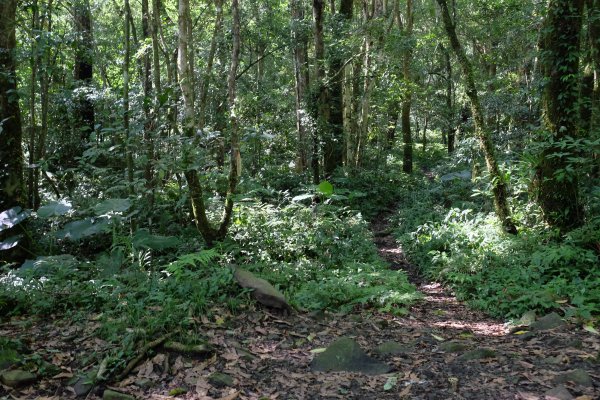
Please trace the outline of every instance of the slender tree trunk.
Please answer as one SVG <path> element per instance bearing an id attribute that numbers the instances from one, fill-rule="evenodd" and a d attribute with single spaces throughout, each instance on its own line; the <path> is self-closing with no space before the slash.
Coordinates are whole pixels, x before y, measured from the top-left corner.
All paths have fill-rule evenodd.
<path id="1" fill-rule="evenodd" d="M 327 134 L 324 139 L 325 144 L 324 149 L 324 171 L 326 176 L 330 177 L 337 168 L 343 166 L 344 142 L 343 94 L 344 78 L 344 60 L 340 55 L 334 54 L 331 60 L 329 82 L 329 113 Z M 346 26 L 352 18 L 353 12 L 353 0 L 341 0 L 339 12 L 336 16 L 341 23 L 341 31 L 335 33 L 342 37 L 347 30 Z"/>
<path id="2" fill-rule="evenodd" d="M 579 99 L 579 52 L 583 10 L 584 4 L 583 0 L 551 0 L 548 7 L 545 34 L 542 41 L 541 56 L 541 66 L 546 79 L 542 100 L 544 126 L 550 136 L 547 146 L 543 152 L 541 161 L 536 172 L 537 199 L 546 220 L 550 225 L 558 228 L 563 232 L 580 226 L 584 221 L 583 208 L 579 196 L 577 171 L 570 172 L 568 159 L 577 155 L 561 145 L 567 137 L 579 137 L 579 108 L 577 107 Z"/>
<path id="3" fill-rule="evenodd" d="M 36 112 L 37 76 L 39 65 L 39 39 L 41 33 L 39 15 L 39 6 L 37 0 L 33 0 L 32 9 L 32 16 L 31 27 L 33 38 L 31 45 L 31 53 L 30 62 L 31 74 L 29 106 L 29 141 L 28 145 L 29 159 L 29 168 L 27 169 L 28 181 L 28 207 L 36 210 L 38 206 L 35 200 L 39 197 L 36 193 L 36 187 L 35 183 L 36 173 L 34 167 L 35 164 L 37 130 Z"/>
<path id="4" fill-rule="evenodd" d="M 412 85 L 411 68 L 413 53 L 412 43 L 410 43 L 404 51 L 402 63 L 402 70 L 404 83 L 408 88 L 402 103 L 401 115 L 403 143 L 403 172 L 408 173 L 412 173 L 413 167 L 413 147 L 410 116 L 411 116 L 412 92 Z M 413 0 L 406 0 L 406 22 L 404 32 L 408 41 L 412 41 L 412 37 L 414 21 L 413 4 Z"/>
<path id="5" fill-rule="evenodd" d="M 133 174 L 134 170 L 133 163 L 133 158 L 130 128 L 129 92 L 129 79 L 131 52 L 131 28 L 130 24 L 131 10 L 129 0 L 124 0 L 125 15 L 124 28 L 125 33 L 124 44 L 125 50 L 123 68 L 123 125 L 125 133 L 126 158 L 127 170 L 127 178 L 129 185 L 130 194 L 133 194 L 134 190 L 133 185 Z"/>
<path id="6" fill-rule="evenodd" d="M 144 167 L 144 171 L 145 185 L 149 192 L 150 206 L 152 208 L 154 201 L 154 195 L 153 191 L 154 187 L 153 171 L 154 155 L 154 150 L 153 129 L 155 125 L 156 115 L 151 114 L 151 106 L 153 97 L 152 90 L 151 55 L 149 51 L 144 51 L 142 58 L 142 82 L 144 98 L 143 101 L 144 121 L 143 132 L 143 141 L 146 154 L 146 161 Z M 151 18 L 148 0 L 141 0 L 142 16 L 142 45 L 144 46 L 147 41 L 152 39 L 150 30 L 151 28 Z"/>
<path id="7" fill-rule="evenodd" d="M 304 172 L 307 166 L 307 154 L 306 149 L 308 143 L 306 135 L 306 128 L 304 123 L 306 106 L 305 101 L 305 94 L 307 86 L 306 75 L 306 38 L 300 32 L 301 24 L 304 20 L 304 10 L 302 6 L 301 0 L 291 0 L 290 4 L 291 18 L 291 29 L 293 48 L 293 57 L 295 84 L 296 126 L 298 144 L 297 142 L 296 171 L 300 173 Z"/>
<path id="8" fill-rule="evenodd" d="M 317 102 L 317 125 L 313 139 L 313 158 L 312 162 L 313 176 L 313 180 L 315 184 L 319 182 L 319 174 L 318 145 L 320 140 L 324 135 L 329 119 L 329 98 L 328 89 L 325 83 L 325 66 L 323 30 L 323 26 L 324 0 L 313 0 L 314 38 L 314 46 L 316 70 L 316 82 L 318 95 Z"/>
<path id="9" fill-rule="evenodd" d="M 79 156 L 83 150 L 83 144 L 88 141 L 89 136 L 94 130 L 95 117 L 93 104 L 90 98 L 90 93 L 93 76 L 93 47 L 92 24 L 91 14 L 89 0 L 77 0 L 74 6 L 74 18 L 75 30 L 77 37 L 76 43 L 74 77 L 77 91 L 75 97 L 76 104 L 75 111 L 76 124 L 75 128 L 79 130 Z"/>
<path id="10" fill-rule="evenodd" d="M 444 60 L 444 67 L 446 71 L 445 81 L 446 79 L 446 94 L 445 98 L 446 104 L 446 135 L 447 150 L 449 154 L 454 153 L 455 139 L 454 112 L 453 103 L 453 72 L 450 57 L 450 53 L 445 46 L 441 46 L 441 49 Z"/>
<path id="11" fill-rule="evenodd" d="M 216 15 L 214 25 L 213 35 L 211 41 L 209 52 L 207 59 L 207 65 L 200 86 L 199 99 L 198 126 L 200 130 L 204 129 L 206 122 L 206 113 L 208 93 L 212 76 L 212 71 L 218 43 L 221 36 L 223 21 L 223 0 L 215 0 Z"/>
<path id="12" fill-rule="evenodd" d="M 457 37 L 455 26 L 450 16 L 446 0 L 437 0 L 441 9 L 444 26 L 448 36 L 452 48 L 462 68 L 465 81 L 466 93 L 471 103 L 475 131 L 478 138 L 485 157 L 486 163 L 493 185 L 494 204 L 497 215 L 505 231 L 512 234 L 517 234 L 517 229 L 512 219 L 508 203 L 508 191 L 507 184 L 500 172 L 495 154 L 495 150 L 489 133 L 486 127 L 483 112 L 478 95 L 471 64 L 465 53 L 465 52 Z"/>

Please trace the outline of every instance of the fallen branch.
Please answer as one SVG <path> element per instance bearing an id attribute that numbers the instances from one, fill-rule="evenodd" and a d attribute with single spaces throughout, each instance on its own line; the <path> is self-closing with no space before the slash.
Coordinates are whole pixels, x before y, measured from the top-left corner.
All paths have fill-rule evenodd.
<path id="1" fill-rule="evenodd" d="M 143 347 L 135 358 L 130 361 L 122 372 L 117 376 L 116 380 L 121 380 L 125 378 L 133 369 L 145 356 L 148 351 L 159 346 L 175 334 L 179 332 L 179 330 L 175 330 L 175 331 L 168 333 L 157 339 L 153 341 L 148 343 Z"/>

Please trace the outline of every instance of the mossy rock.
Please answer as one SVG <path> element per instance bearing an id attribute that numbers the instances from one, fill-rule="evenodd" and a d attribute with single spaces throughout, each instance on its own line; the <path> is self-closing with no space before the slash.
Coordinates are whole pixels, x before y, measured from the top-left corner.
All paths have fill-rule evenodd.
<path id="1" fill-rule="evenodd" d="M 361 349 L 357 342 L 349 338 L 341 338 L 329 346 L 324 352 L 317 355 L 313 360 L 310 367 L 314 371 L 328 372 L 326 371 L 337 371 L 358 372 L 371 375 L 383 374 L 389 372 L 392 368 L 386 364 L 371 358 Z"/>
<path id="2" fill-rule="evenodd" d="M 102 400 L 135 400 L 135 397 L 132 396 L 127 394 L 108 389 L 104 391 Z"/>
<path id="3" fill-rule="evenodd" d="M 287 311 L 291 311 L 291 308 L 282 294 L 266 280 L 257 277 L 249 271 L 235 267 L 234 270 L 234 277 L 235 279 L 241 287 L 251 289 L 253 290 L 252 295 L 258 302 L 269 307 L 280 309 Z"/>
<path id="4" fill-rule="evenodd" d="M 397 355 L 407 353 L 411 350 L 410 346 L 405 345 L 397 342 L 392 341 L 388 341 L 381 344 L 373 350 L 378 354 L 383 355 Z"/>
<path id="5" fill-rule="evenodd" d="M 531 324 L 531 329 L 534 331 L 544 331 L 553 329 L 567 325 L 563 320 L 557 313 L 553 312 L 541 318 L 535 322 Z"/>
<path id="6" fill-rule="evenodd" d="M 37 376 L 30 372 L 22 370 L 8 370 L 0 372 L 0 381 L 5 385 L 14 388 L 22 387 L 31 384 L 37 380 Z"/>
<path id="7" fill-rule="evenodd" d="M 447 353 L 458 353 L 466 350 L 468 347 L 466 344 L 458 342 L 450 341 L 448 342 L 444 342 L 439 345 L 439 349 Z"/>
<path id="8" fill-rule="evenodd" d="M 577 370 L 570 371 L 559 375 L 554 378 L 553 382 L 557 384 L 564 384 L 568 382 L 573 382 L 581 386 L 588 387 L 592 387 L 593 385 L 592 379 L 587 371 L 580 369 L 575 369 Z"/>
<path id="9" fill-rule="evenodd" d="M 234 381 L 232 377 L 229 375 L 223 373 L 217 372 L 213 372 L 208 378 L 208 382 L 212 385 L 218 388 L 227 387 L 231 387 L 234 385 Z"/>

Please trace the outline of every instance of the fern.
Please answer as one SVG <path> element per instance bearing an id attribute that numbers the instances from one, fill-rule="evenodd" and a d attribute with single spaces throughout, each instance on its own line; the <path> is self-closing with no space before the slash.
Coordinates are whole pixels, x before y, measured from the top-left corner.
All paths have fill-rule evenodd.
<path id="1" fill-rule="evenodd" d="M 181 256 L 175 261 L 171 262 L 167 267 L 166 270 L 177 277 L 181 276 L 186 270 L 194 269 L 198 264 L 204 267 L 208 267 L 212 261 L 219 257 L 221 255 L 213 248 L 211 249 L 204 249 L 198 252 L 186 254 Z"/>

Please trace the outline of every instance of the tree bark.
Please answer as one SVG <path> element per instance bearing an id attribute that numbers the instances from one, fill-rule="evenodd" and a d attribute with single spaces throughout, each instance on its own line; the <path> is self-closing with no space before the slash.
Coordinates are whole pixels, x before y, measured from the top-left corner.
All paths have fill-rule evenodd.
<path id="1" fill-rule="evenodd" d="M 125 33 L 124 44 L 125 50 L 123 68 L 123 125 L 125 133 L 126 160 L 127 168 L 127 178 L 129 186 L 129 191 L 132 195 L 134 191 L 133 184 L 133 174 L 134 170 L 133 163 L 133 154 L 132 149 L 130 127 L 129 92 L 129 79 L 131 52 L 131 27 L 130 23 L 131 15 L 131 10 L 129 0 L 124 0 L 125 15 L 124 28 Z"/>
<path id="2" fill-rule="evenodd" d="M 0 213 L 12 208 L 25 206 L 25 189 L 23 179 L 22 127 L 17 87 L 16 64 L 15 50 L 16 46 L 15 31 L 17 0 L 2 0 L 0 4 L 0 130 L 2 142 L 0 148 L 0 163 L 2 167 L 0 171 Z M 14 248 L 7 252 L 3 252 L 2 258 L 8 261 L 23 257 L 23 251 L 27 246 L 27 241 L 21 243 L 22 249 Z M 23 224 L 0 231 L 0 241 L 22 232 Z"/>
<path id="3" fill-rule="evenodd" d="M 328 89 L 325 83 L 325 68 L 324 64 L 325 60 L 324 53 L 323 24 L 324 0 L 313 0 L 314 39 L 314 48 L 316 69 L 315 73 L 317 89 L 316 101 L 317 105 L 316 127 L 313 139 L 313 157 L 312 161 L 313 179 L 314 184 L 318 184 L 320 177 L 318 153 L 318 143 L 324 135 L 329 119 L 329 98 Z"/>
<path id="4" fill-rule="evenodd" d="M 344 75 L 344 61 L 341 55 L 334 54 L 331 60 L 329 82 L 329 113 L 327 134 L 324 139 L 324 172 L 327 177 L 331 177 L 336 168 L 343 166 L 344 142 L 344 116 L 343 97 Z M 345 34 L 346 26 L 352 18 L 353 10 L 353 0 L 341 0 L 339 12 L 336 16 L 341 23 L 341 32 L 336 32 L 337 35 L 342 36 Z"/>
<path id="5" fill-rule="evenodd" d="M 291 24 L 291 33 L 292 37 L 295 86 L 296 123 L 297 139 L 297 145 L 295 169 L 300 173 L 304 172 L 307 166 L 307 153 L 306 151 L 308 143 L 306 135 L 305 119 L 306 103 L 305 94 L 308 83 L 306 69 L 306 38 L 300 30 L 300 26 L 304 19 L 304 10 L 302 6 L 301 0 L 290 0 Z"/>
<path id="6" fill-rule="evenodd" d="M 76 87 L 75 128 L 79 130 L 78 156 L 83 150 L 83 146 L 88 139 L 90 134 L 94 131 L 95 116 L 93 103 L 90 98 L 90 93 L 93 76 L 93 43 L 91 14 L 89 0 L 77 0 L 74 6 L 74 18 L 75 32 L 77 36 L 76 43 L 75 57 L 74 78 Z"/>
<path id="7" fill-rule="evenodd" d="M 505 231 L 512 234 L 517 234 L 517 229 L 512 219 L 508 203 L 508 191 L 507 184 L 500 172 L 496 158 L 494 146 L 486 126 L 483 111 L 479 99 L 475 82 L 471 63 L 467 57 L 463 48 L 458 39 L 456 32 L 456 28 L 450 16 L 446 0 L 437 0 L 441 10 L 443 22 L 452 48 L 461 66 L 465 81 L 466 93 L 470 101 L 475 129 L 476 134 L 479 140 L 486 162 L 489 174 L 492 181 L 495 211 Z"/>
<path id="8" fill-rule="evenodd" d="M 546 80 L 542 97 L 543 119 L 544 126 L 549 135 L 547 146 L 542 153 L 536 173 L 537 200 L 548 223 L 564 232 L 582 225 L 584 219 L 583 208 L 579 196 L 577 171 L 570 168 L 568 159 L 576 155 L 573 151 L 560 145 L 569 137 L 574 138 L 579 137 L 579 110 L 577 106 L 579 101 L 579 52 L 583 10 L 584 4 L 583 0 L 551 0 L 548 6 L 545 34 L 541 42 L 541 67 Z"/>
<path id="9" fill-rule="evenodd" d="M 413 146 L 410 117 L 411 115 L 412 93 L 412 85 L 411 68 L 413 53 L 412 37 L 414 20 L 413 5 L 413 0 L 406 0 L 406 23 L 404 29 L 405 36 L 409 43 L 404 51 L 402 63 L 402 71 L 404 83 L 407 88 L 405 96 L 402 102 L 401 115 L 401 119 L 403 143 L 403 172 L 408 173 L 412 173 L 413 167 Z"/>

